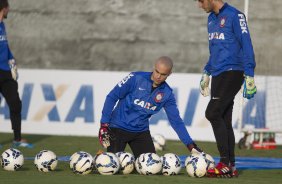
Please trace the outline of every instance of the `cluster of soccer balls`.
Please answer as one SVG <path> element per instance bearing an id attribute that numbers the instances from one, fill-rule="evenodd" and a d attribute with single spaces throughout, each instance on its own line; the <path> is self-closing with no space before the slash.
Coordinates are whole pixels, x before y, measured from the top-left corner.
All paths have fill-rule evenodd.
<path id="1" fill-rule="evenodd" d="M 179 157 L 175 154 L 171 153 L 168 153 L 161 157 L 154 153 L 144 153 L 146 154 L 142 154 L 136 159 L 135 166 L 135 167 L 138 173 L 145 175 L 151 175 L 156 174 L 161 172 L 164 175 L 178 175 L 181 169 L 181 161 Z M 202 177 L 206 175 L 207 170 L 213 167 L 215 163 L 213 158 L 210 155 L 206 154 L 193 154 L 191 155 L 186 158 L 185 163 L 186 170 L 189 176 L 194 177 Z"/>
<path id="2" fill-rule="evenodd" d="M 111 175 L 115 174 L 119 172 L 123 174 L 130 174 L 135 168 L 139 174 L 146 175 L 150 175 L 157 174 L 161 172 L 164 175 L 175 175 L 179 173 L 181 169 L 181 162 L 178 156 L 172 153 L 168 153 L 161 157 L 154 153 L 148 153 L 142 154 L 135 160 L 134 156 L 130 153 L 126 152 L 119 152 L 115 154 L 108 152 L 104 152 L 95 156 L 93 159 L 90 154 L 85 152 L 80 151 L 73 154 L 70 159 L 70 167 L 74 173 L 81 174 L 86 174 L 90 173 L 95 168 L 100 174 L 105 175 Z"/>
<path id="3" fill-rule="evenodd" d="M 11 148 L 4 151 L 1 156 L 1 165 L 4 170 L 11 171 L 15 171 L 19 169 L 23 166 L 24 162 L 24 158 L 23 154 L 19 150 L 12 148 Z M 55 153 L 49 150 L 42 150 L 35 156 L 34 163 L 38 171 L 44 172 L 48 172 L 54 170 L 56 168 L 58 161 L 56 156 Z"/>
<path id="4" fill-rule="evenodd" d="M 140 155 L 136 160 L 132 154 L 127 152 L 119 152 L 115 154 L 108 152 L 103 152 L 92 157 L 92 155 L 83 151 L 78 151 L 71 156 L 69 162 L 71 170 L 76 174 L 85 175 L 90 173 L 94 170 L 103 175 L 112 175 L 119 172 L 123 174 L 130 174 L 135 168 L 138 173 L 144 175 L 152 175 L 160 173 L 164 175 L 178 175 L 181 169 L 181 160 L 175 153 L 167 153 L 163 156 L 159 156 L 155 153 L 145 153 Z M 209 154 L 191 154 L 185 161 L 185 165 L 188 175 L 192 177 L 203 177 L 208 169 L 214 167 L 214 160 Z M 55 170 L 57 166 L 58 162 L 56 154 L 49 150 L 42 150 L 35 156 L 34 163 L 38 171 L 47 172 Z M 3 152 L 1 159 L 1 164 L 4 169 L 10 171 L 18 170 L 24 163 L 24 159 L 23 155 L 18 149 L 10 148 Z M 158 135 L 156 140 L 160 140 L 164 139 L 164 141 L 161 141 L 163 148 L 165 144 L 165 139 L 162 137 Z"/>

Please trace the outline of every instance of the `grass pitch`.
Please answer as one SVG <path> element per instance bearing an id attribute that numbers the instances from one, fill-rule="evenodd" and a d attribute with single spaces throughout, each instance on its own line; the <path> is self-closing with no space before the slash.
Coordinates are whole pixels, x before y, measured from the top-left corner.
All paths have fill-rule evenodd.
<path id="1" fill-rule="evenodd" d="M 119 174 L 111 176 L 103 176 L 96 173 L 95 172 L 85 176 L 77 175 L 71 172 L 68 162 L 59 162 L 56 170 L 48 173 L 42 173 L 36 170 L 32 160 L 26 160 L 23 166 L 19 171 L 13 172 L 4 171 L 1 167 L 0 172 L 0 184 L 44 184 L 46 183 L 59 184 L 94 183 L 122 184 L 126 183 L 143 184 L 155 183 L 154 184 L 172 183 L 199 184 L 207 183 L 212 184 L 216 183 L 233 184 L 237 183 L 244 184 L 244 183 L 249 184 L 281 183 L 282 179 L 282 170 L 245 170 L 239 171 L 240 175 L 239 178 L 226 179 L 208 178 L 192 178 L 188 176 L 185 169 L 182 169 L 180 174 L 176 176 L 165 176 L 161 175 L 145 176 L 134 173 L 127 175 L 123 175 Z M 85 151 L 94 155 L 101 147 L 96 137 L 55 136 L 39 135 L 24 135 L 24 137 L 36 145 L 34 149 L 19 148 L 25 157 L 33 157 L 40 151 L 44 149 L 51 150 L 56 153 L 57 156 L 69 156 L 78 151 Z M 236 156 L 257 157 L 265 157 L 282 158 L 282 147 L 280 146 L 274 150 L 242 150 L 236 149 Z M 160 155 L 171 152 L 180 155 L 188 155 L 189 152 L 185 146 L 179 141 L 168 141 L 166 150 L 157 153 Z M 218 156 L 217 148 L 215 143 L 205 142 L 197 142 L 198 145 L 206 152 L 214 156 Z M 12 134 L 0 133 L 0 144 L 4 145 L 0 150 L 1 153 L 10 147 L 12 138 Z M 127 147 L 127 151 L 132 152 Z"/>

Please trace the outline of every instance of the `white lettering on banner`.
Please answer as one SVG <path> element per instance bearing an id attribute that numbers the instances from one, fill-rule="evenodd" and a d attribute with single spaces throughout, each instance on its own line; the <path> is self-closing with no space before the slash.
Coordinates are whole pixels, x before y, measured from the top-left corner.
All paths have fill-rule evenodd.
<path id="1" fill-rule="evenodd" d="M 130 78 L 134 76 L 131 72 L 130 74 L 120 81 L 118 84 L 119 87 L 123 87 L 121 86 L 126 83 Z"/>
<path id="2" fill-rule="evenodd" d="M 157 107 L 158 106 L 153 106 L 151 103 L 143 101 L 139 99 L 135 99 L 134 101 L 134 105 L 135 104 L 143 108 L 150 110 L 155 111 L 155 110 Z"/>
<path id="3" fill-rule="evenodd" d="M 245 18 L 246 17 L 242 14 L 238 14 L 239 18 L 240 25 L 242 32 L 242 34 L 245 33 L 247 34 L 248 33 L 247 28 L 247 24 Z"/>
<path id="4" fill-rule="evenodd" d="M 225 40 L 225 38 L 224 33 L 215 32 L 213 33 L 209 33 L 209 40 L 214 40 L 212 39 L 221 40 Z"/>

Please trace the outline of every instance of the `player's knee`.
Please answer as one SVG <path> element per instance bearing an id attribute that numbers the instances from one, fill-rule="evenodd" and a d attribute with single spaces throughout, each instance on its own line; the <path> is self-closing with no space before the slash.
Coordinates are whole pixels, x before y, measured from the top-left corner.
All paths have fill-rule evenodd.
<path id="1" fill-rule="evenodd" d="M 216 109 L 212 108 L 207 108 L 205 114 L 206 118 L 212 123 L 213 122 L 220 118 L 220 114 Z"/>
<path id="2" fill-rule="evenodd" d="M 10 105 L 9 103 L 10 112 L 13 113 L 21 113 L 22 105 L 20 100 L 14 100 Z"/>

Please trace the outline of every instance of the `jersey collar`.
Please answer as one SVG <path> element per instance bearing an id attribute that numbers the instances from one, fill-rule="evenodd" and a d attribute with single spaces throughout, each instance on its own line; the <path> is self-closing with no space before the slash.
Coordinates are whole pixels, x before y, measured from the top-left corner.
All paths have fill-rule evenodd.
<path id="1" fill-rule="evenodd" d="M 211 15 L 213 18 L 214 19 L 218 17 L 225 9 L 229 6 L 228 3 L 224 3 L 224 4 L 221 9 L 220 9 L 218 14 L 214 14 L 216 13 L 212 12 Z"/>
<path id="2" fill-rule="evenodd" d="M 219 15 L 221 13 L 229 6 L 228 3 L 224 3 L 224 4 L 220 10 L 219 11 Z"/>

